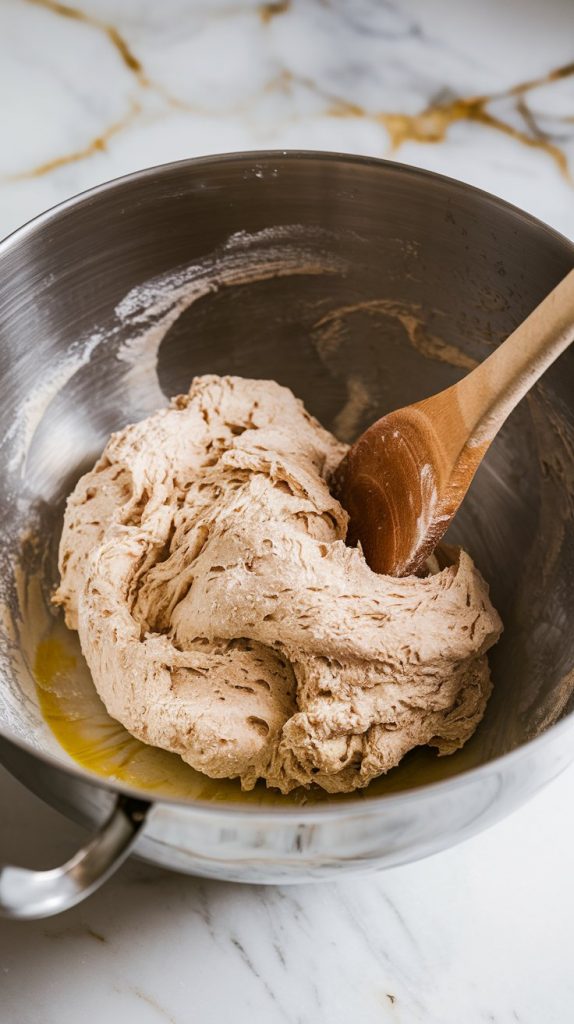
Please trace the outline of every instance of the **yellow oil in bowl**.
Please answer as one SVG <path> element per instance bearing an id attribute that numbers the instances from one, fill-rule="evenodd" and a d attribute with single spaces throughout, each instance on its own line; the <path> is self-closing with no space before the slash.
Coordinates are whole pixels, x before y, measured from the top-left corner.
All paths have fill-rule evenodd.
<path id="1" fill-rule="evenodd" d="M 317 788 L 296 790 L 286 796 L 259 783 L 252 791 L 244 792 L 237 780 L 212 779 L 185 764 L 178 755 L 147 745 L 134 737 L 118 722 L 109 715 L 93 684 L 89 670 L 81 651 L 77 634 L 67 629 L 59 616 L 53 620 L 48 631 L 36 646 L 34 661 L 34 673 L 40 707 L 44 718 L 62 748 L 81 766 L 98 775 L 149 791 L 151 795 L 210 801 L 239 802 L 259 806 L 309 805 L 360 798 L 367 799 L 374 796 L 403 791 L 458 773 L 476 763 L 473 743 L 453 756 L 440 758 L 431 750 L 422 748 L 409 754 L 398 767 L 369 785 L 367 789 L 348 795 L 330 795 Z"/>

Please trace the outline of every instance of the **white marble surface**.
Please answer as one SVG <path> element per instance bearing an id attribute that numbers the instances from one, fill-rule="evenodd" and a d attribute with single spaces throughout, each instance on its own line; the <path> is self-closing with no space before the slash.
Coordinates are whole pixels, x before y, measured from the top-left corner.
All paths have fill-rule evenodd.
<path id="1" fill-rule="evenodd" d="M 146 165 L 202 153 L 264 147 L 334 149 L 391 156 L 458 177 L 504 196 L 574 237 L 574 127 L 574 69 L 552 82 L 549 75 L 574 59 L 574 9 L 570 0 L 395 0 L 304 0 L 264 5 L 245 0 L 86 0 L 81 8 L 39 0 L 0 0 L 0 237 L 47 207 L 91 185 Z M 0 1024 L 96 1024 L 107 1019 L 139 1024 L 240 1021 L 384 1024 L 571 1023 L 574 1004 L 574 889 L 570 854 L 574 833 L 574 768 L 512 818 L 464 845 L 421 863 L 376 876 L 310 888 L 254 889 L 177 877 L 131 862 L 89 903 L 55 920 L 23 925 L 0 922 Z M 70 853 L 82 832 L 0 774 L 0 859 L 53 863 Z"/>
<path id="2" fill-rule="evenodd" d="M 57 918 L 34 923 L 0 922 L 0 1019 L 3 1024 L 162 1024 L 253 1024 L 572 1024 L 574 919 L 572 867 L 574 772 L 572 768 L 514 816 L 461 846 L 414 865 L 338 883 L 277 888 L 238 886 L 178 876 L 131 861 L 85 904 Z M 52 864 L 69 855 L 84 832 L 44 806 L 9 777 L 0 775 L 2 821 L 1 855 L 34 863 Z"/>

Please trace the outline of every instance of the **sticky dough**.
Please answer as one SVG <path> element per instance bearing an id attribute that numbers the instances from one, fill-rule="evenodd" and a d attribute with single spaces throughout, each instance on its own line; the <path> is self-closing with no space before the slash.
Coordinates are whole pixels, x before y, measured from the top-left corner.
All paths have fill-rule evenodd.
<path id="1" fill-rule="evenodd" d="M 348 516 L 329 491 L 328 480 L 347 449 L 313 419 L 290 391 L 272 382 L 207 376 L 195 379 L 188 394 L 174 399 L 170 407 L 112 436 L 96 466 L 80 480 L 68 502 L 60 548 L 61 583 L 54 600 L 64 607 L 68 626 L 77 630 L 97 689 L 110 714 L 142 741 L 170 750 L 210 777 L 239 777 L 245 789 L 261 778 L 284 792 L 312 782 L 331 792 L 353 791 L 393 767 L 411 748 L 428 743 L 446 755 L 469 739 L 482 716 L 491 688 L 486 652 L 502 632 L 499 617 L 489 601 L 487 586 L 465 551 L 458 552 L 452 565 L 427 577 L 399 579 L 373 574 L 360 551 L 344 545 Z"/>

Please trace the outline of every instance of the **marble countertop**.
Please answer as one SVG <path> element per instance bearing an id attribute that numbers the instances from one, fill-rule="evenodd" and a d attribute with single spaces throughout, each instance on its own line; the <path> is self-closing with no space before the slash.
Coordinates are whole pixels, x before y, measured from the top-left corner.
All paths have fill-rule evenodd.
<path id="1" fill-rule="evenodd" d="M 574 238 L 574 13 L 570 0 L 458 0 L 279 0 L 267 4 L 243 0 L 113 0 L 2 0 L 0 7 L 0 237 L 46 208 L 87 187 L 147 165 L 200 154 L 257 148 L 326 149 L 387 156 L 449 174 L 499 194 Z M 179 877 L 131 861 L 88 903 L 56 919 L 30 924 L 0 923 L 0 1019 L 3 1024 L 95 1024 L 107 1019 L 140 1024 L 239 1021 L 384 1024 L 479 1024 L 570 1024 L 574 1002 L 574 893 L 570 847 L 574 839 L 573 768 L 527 806 L 485 834 L 426 861 L 377 875 L 313 887 L 269 888 L 241 887 Z M 67 857 L 84 834 L 0 772 L 0 859 L 48 865 Z"/>

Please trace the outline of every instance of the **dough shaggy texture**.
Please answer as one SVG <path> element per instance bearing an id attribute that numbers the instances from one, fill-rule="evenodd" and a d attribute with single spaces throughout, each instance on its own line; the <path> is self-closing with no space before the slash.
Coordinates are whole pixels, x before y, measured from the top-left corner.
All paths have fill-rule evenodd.
<path id="1" fill-rule="evenodd" d="M 467 553 L 459 550 L 452 565 L 425 578 L 391 578 L 371 572 L 360 550 L 346 547 L 347 514 L 329 491 L 329 479 L 347 449 L 310 416 L 289 390 L 273 382 L 204 375 L 193 382 L 189 394 L 175 398 L 170 407 L 113 435 L 93 470 L 82 477 L 68 501 L 60 550 L 61 584 L 53 600 L 64 606 L 68 627 L 76 629 L 96 687 L 110 714 L 142 741 L 175 752 L 195 768 L 214 778 L 239 777 L 245 789 L 261 778 L 284 792 L 314 783 L 333 793 L 355 790 L 396 765 L 411 748 L 428 743 L 446 755 L 461 746 L 476 729 L 492 687 L 485 651 L 500 637 L 501 623 L 488 598 L 488 588 Z"/>

